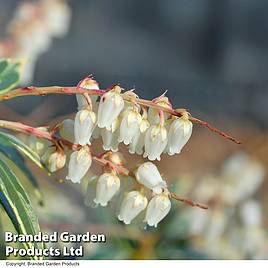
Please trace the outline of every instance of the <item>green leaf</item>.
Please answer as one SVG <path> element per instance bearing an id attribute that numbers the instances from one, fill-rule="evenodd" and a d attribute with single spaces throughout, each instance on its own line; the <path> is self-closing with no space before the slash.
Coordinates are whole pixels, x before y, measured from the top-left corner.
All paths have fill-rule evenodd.
<path id="1" fill-rule="evenodd" d="M 8 65 L 8 61 L 3 59 L 0 59 L 0 73 L 1 73 L 6 69 Z"/>
<path id="2" fill-rule="evenodd" d="M 0 92 L 1 94 L 9 91 L 17 85 L 19 81 L 20 77 L 21 62 L 8 59 L 0 59 Z"/>
<path id="3" fill-rule="evenodd" d="M 29 234 L 35 235 L 39 233 L 40 229 L 37 217 L 33 209 L 30 201 L 24 189 L 16 176 L 10 168 L 3 159 L 3 157 L 0 153 L 0 202 L 11 220 L 17 232 L 24 235 Z M 33 247 L 42 249 L 44 247 L 43 243 L 25 242 L 23 244 L 26 249 Z M 41 257 L 34 256 L 33 259 L 41 259 Z"/>
<path id="4" fill-rule="evenodd" d="M 0 131 L 0 144 L 6 145 L 7 146 L 16 148 L 17 150 L 27 157 L 32 161 L 39 167 L 41 168 L 45 168 L 41 162 L 41 160 L 38 154 L 31 149 L 30 147 L 25 144 L 20 140 L 14 136 L 7 133 L 3 132 Z"/>
<path id="5" fill-rule="evenodd" d="M 38 183 L 36 179 L 29 168 L 27 166 L 22 156 L 15 148 L 6 146 L 2 144 L 0 144 L 0 152 L 1 152 L 10 160 L 11 160 L 16 167 L 23 172 L 30 183 L 33 189 L 33 191 L 35 195 L 37 198 L 39 204 L 42 205 L 43 205 L 43 196 L 40 188 Z"/>

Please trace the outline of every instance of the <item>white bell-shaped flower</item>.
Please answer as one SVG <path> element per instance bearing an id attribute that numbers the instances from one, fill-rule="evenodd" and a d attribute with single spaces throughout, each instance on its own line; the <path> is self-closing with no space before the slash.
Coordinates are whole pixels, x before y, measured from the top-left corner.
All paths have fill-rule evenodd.
<path id="1" fill-rule="evenodd" d="M 94 201 L 96 204 L 100 204 L 102 206 L 106 206 L 108 202 L 112 199 L 115 194 L 116 194 L 120 187 L 120 181 L 119 177 L 115 174 L 111 173 L 103 173 L 98 179 L 96 187 L 96 197 L 94 200 Z"/>
<path id="2" fill-rule="evenodd" d="M 56 171 L 61 169 L 65 166 L 66 160 L 66 156 L 64 153 L 64 152 L 59 151 L 55 151 L 55 149 L 53 148 L 49 148 L 46 152 L 41 158 L 42 163 L 44 164 L 51 173 L 56 172 Z"/>
<path id="3" fill-rule="evenodd" d="M 124 107 L 124 101 L 121 95 L 120 96 L 121 89 L 119 86 L 115 86 L 113 89 L 107 92 L 101 97 L 98 110 L 98 127 L 103 128 L 105 128 L 109 130 L 112 124 L 116 119 L 117 118 Z"/>
<path id="4" fill-rule="evenodd" d="M 166 149 L 166 152 L 170 155 L 178 154 L 180 153 L 182 148 L 183 148 L 190 138 L 192 133 L 192 127 L 193 125 L 191 121 L 182 117 L 183 118 L 178 118 L 173 121 L 170 126 L 168 134 L 168 141 Z"/>
<path id="5" fill-rule="evenodd" d="M 82 178 L 83 178 L 91 166 L 92 160 L 91 154 L 88 146 L 83 146 L 79 151 L 75 151 L 71 154 L 69 164 L 68 170 L 68 174 L 66 177 L 67 180 L 71 180 L 74 183 L 80 183 Z"/>
<path id="6" fill-rule="evenodd" d="M 132 141 L 129 146 L 129 153 L 134 154 L 142 155 L 143 153 L 143 149 L 145 142 L 145 134 L 147 130 L 150 126 L 149 122 L 147 119 L 143 118 L 141 120 L 138 132 L 134 137 Z"/>
<path id="7" fill-rule="evenodd" d="M 133 219 L 142 211 L 146 208 L 148 202 L 146 197 L 143 195 L 138 191 L 132 191 L 128 193 L 127 194 L 123 200 L 120 208 L 120 212 L 118 216 L 118 219 L 126 224 L 130 224 Z"/>
<path id="8" fill-rule="evenodd" d="M 161 155 L 165 148 L 167 144 L 168 140 L 167 135 L 167 131 L 165 127 L 160 125 L 154 125 L 149 128 L 146 132 L 145 139 L 145 151 L 143 156 L 148 158 L 148 159 L 152 161 L 157 159 L 159 162 L 161 159 Z"/>
<path id="9" fill-rule="evenodd" d="M 119 137 L 119 133 L 120 127 L 119 129 L 120 124 L 119 119 L 116 119 L 112 124 L 110 129 L 102 128 L 101 131 L 101 135 L 103 143 L 103 149 L 107 151 L 112 150 L 110 151 L 116 152 L 118 151 L 118 147 L 119 143 L 118 139 Z"/>
<path id="10" fill-rule="evenodd" d="M 135 175 L 138 182 L 142 184 L 153 191 L 155 193 L 161 193 L 163 188 L 166 188 L 166 183 L 162 178 L 157 168 L 157 166 L 150 162 L 146 162 L 141 165 L 138 168 Z"/>
<path id="11" fill-rule="evenodd" d="M 71 142 L 72 143 L 74 143 L 74 120 L 70 119 L 67 119 L 63 120 L 60 126 L 59 133 L 60 131 L 60 136 L 65 139 Z"/>
<path id="12" fill-rule="evenodd" d="M 98 111 L 93 108 L 95 108 L 97 104 L 97 100 L 98 96 L 94 95 L 89 96 L 88 94 L 76 94 L 77 103 L 78 105 L 77 109 L 79 110 L 87 108 L 89 105 L 89 103 L 87 99 L 89 98 L 92 100 L 88 100 L 92 103 L 92 107 L 95 112 Z M 88 77 L 81 82 L 79 86 L 84 87 L 82 88 L 90 90 L 93 89 L 99 89 L 99 85 L 97 81 L 96 81 L 90 77 Z"/>
<path id="13" fill-rule="evenodd" d="M 163 194 L 156 195 L 150 200 L 146 210 L 145 223 L 146 221 L 148 225 L 151 226 L 157 227 L 158 223 L 168 214 L 171 208 L 171 202 L 168 196 L 169 195 L 165 193 L 161 193 Z"/>
<path id="14" fill-rule="evenodd" d="M 126 145 L 130 144 L 133 141 L 134 137 L 138 136 L 139 134 L 139 129 L 142 117 L 141 116 L 137 110 L 133 107 L 132 109 L 128 109 L 123 116 L 120 127 L 119 142 L 123 142 Z"/>
<path id="15" fill-rule="evenodd" d="M 152 107 L 149 107 L 148 112 L 148 118 L 149 122 L 153 125 L 156 125 L 160 123 L 160 119 L 159 110 Z M 171 106 L 172 106 L 167 97 L 162 96 L 158 98 L 153 102 L 163 107 L 167 108 L 171 108 Z M 164 116 L 165 120 L 167 119 L 169 115 L 168 113 L 164 113 Z"/>
<path id="16" fill-rule="evenodd" d="M 94 112 L 87 109 L 83 109 L 78 112 L 77 113 L 75 119 L 74 127 L 75 143 L 82 145 L 90 144 L 90 139 L 96 123 L 96 116 Z"/>

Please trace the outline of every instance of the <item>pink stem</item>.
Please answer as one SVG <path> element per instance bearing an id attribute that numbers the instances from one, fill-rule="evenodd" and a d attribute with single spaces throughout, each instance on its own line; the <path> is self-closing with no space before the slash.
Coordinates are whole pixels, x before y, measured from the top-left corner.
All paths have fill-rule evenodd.
<path id="1" fill-rule="evenodd" d="M 74 94 L 83 94 L 85 93 L 89 95 L 96 95 L 100 96 L 104 94 L 108 90 L 110 90 L 110 87 L 106 90 L 96 89 L 86 89 L 78 86 L 76 87 L 65 87 L 54 86 L 50 87 L 28 87 L 20 88 L 16 89 L 4 94 L 0 95 L 0 101 L 4 100 L 8 100 L 16 97 L 32 95 L 33 96 L 43 96 L 49 94 L 65 94 L 69 95 Z M 178 117 L 181 117 L 186 110 L 184 109 L 177 109 L 175 110 L 171 108 L 161 106 L 156 103 L 152 101 L 141 99 L 135 98 L 135 102 L 143 106 L 150 107 L 154 108 Z M 241 144 L 241 142 L 228 134 L 210 125 L 209 123 L 193 117 L 188 118 L 194 123 L 200 124 L 206 127 L 211 131 L 218 134 L 223 137 L 232 141 L 238 144 Z M 133 102 L 132 96 L 121 94 L 125 101 Z"/>

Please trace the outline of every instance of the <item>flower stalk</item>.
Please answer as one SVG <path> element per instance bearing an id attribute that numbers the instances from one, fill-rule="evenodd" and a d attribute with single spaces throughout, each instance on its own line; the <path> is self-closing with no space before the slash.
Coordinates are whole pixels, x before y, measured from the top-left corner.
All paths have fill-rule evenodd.
<path id="1" fill-rule="evenodd" d="M 14 122 L 10 121 L 0 120 L 0 128 L 3 128 L 18 132 L 29 135 L 32 135 L 38 138 L 48 140 L 56 144 L 60 143 L 68 147 L 73 150 L 77 150 L 82 146 L 76 145 L 78 144 L 73 144 L 65 139 L 59 138 L 55 135 L 54 136 L 54 131 L 50 132 L 48 130 L 46 131 L 37 127 L 33 127 L 23 124 L 19 122 Z M 92 160 L 96 163 L 104 167 L 108 167 L 110 169 L 115 170 L 119 174 L 125 176 L 130 176 L 133 172 L 129 170 L 123 165 L 118 165 L 107 159 L 105 156 L 108 156 L 109 151 L 104 154 L 106 155 L 96 156 L 92 156 Z M 186 198 L 180 197 L 174 193 L 170 192 L 170 197 L 176 200 L 187 204 L 194 207 L 198 207 L 204 209 L 209 209 L 206 205 L 193 202 L 192 200 Z"/>
<path id="2" fill-rule="evenodd" d="M 36 87 L 30 86 L 32 87 L 25 87 L 16 89 L 4 94 L 0 94 L 0 101 L 10 100 L 17 97 L 28 96 L 44 96 L 50 94 L 63 94 L 67 95 L 80 94 L 84 94 L 101 96 L 110 89 L 109 87 L 107 90 L 97 89 L 87 89 L 79 86 L 67 87 L 54 86 L 44 87 Z M 150 107 L 157 109 L 175 116 L 180 117 L 185 113 L 186 109 L 178 109 L 174 110 L 174 109 L 168 107 L 164 107 L 152 101 L 138 98 L 132 99 L 134 98 L 132 94 L 122 94 L 122 96 L 125 101 L 132 102 L 134 101 L 141 106 Z M 189 120 L 194 123 L 199 124 L 206 127 L 211 131 L 237 144 L 241 144 L 241 142 L 235 138 L 224 132 L 216 128 L 207 122 L 197 118 L 189 116 Z"/>

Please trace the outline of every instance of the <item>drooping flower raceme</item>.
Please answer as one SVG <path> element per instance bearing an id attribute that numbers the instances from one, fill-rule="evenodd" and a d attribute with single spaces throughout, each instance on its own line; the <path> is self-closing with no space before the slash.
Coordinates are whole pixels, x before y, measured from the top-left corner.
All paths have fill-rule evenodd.
<path id="1" fill-rule="evenodd" d="M 140 114 L 137 110 L 136 107 L 131 108 L 127 110 L 123 116 L 120 127 L 120 132 L 118 141 L 121 142 L 122 142 L 126 145 L 130 144 L 133 140 L 135 137 L 139 136 L 139 129 L 141 121 L 141 119 L 142 119 Z"/>
<path id="2" fill-rule="evenodd" d="M 119 86 L 115 86 L 113 89 L 103 94 L 100 100 L 98 112 L 98 127 L 103 128 L 105 128 L 109 130 L 112 124 L 117 118 L 124 107 L 124 101 L 121 95 L 120 96 L 121 89 Z"/>
<path id="3" fill-rule="evenodd" d="M 96 123 L 96 115 L 94 112 L 87 109 L 82 109 L 77 113 L 75 118 L 74 127 L 75 143 L 82 145 L 90 144 L 90 139 Z"/>
<path id="4" fill-rule="evenodd" d="M 90 204 L 105 206 L 115 197 L 120 188 L 120 176 L 131 178 L 136 182 L 132 189 L 128 188 L 121 204 L 118 219 L 126 224 L 130 224 L 132 220 L 147 208 L 145 220 L 149 226 L 155 226 L 169 213 L 171 206 L 170 198 L 180 199 L 175 193 L 169 193 L 166 182 L 162 177 L 156 165 L 151 162 L 142 163 L 136 170 L 130 170 L 125 166 L 126 162 L 122 154 L 117 152 L 120 141 L 127 145 L 130 153 L 142 155 L 151 161 L 160 160 L 162 153 L 174 154 L 179 153 L 190 137 L 192 132 L 192 124 L 189 120 L 188 112 L 173 110 L 167 97 L 162 96 L 152 101 L 142 100 L 131 90 L 127 91 L 122 94 L 120 86 L 114 86 L 110 91 L 99 90 L 98 83 L 91 77 L 87 77 L 78 84 L 76 94 L 78 105 L 78 111 L 75 116 L 75 120 L 67 119 L 53 128 L 46 128 L 45 136 L 54 147 L 47 149 L 47 154 L 41 159 L 52 173 L 64 166 L 66 159 L 63 148 L 67 147 L 73 151 L 70 155 L 67 179 L 75 183 L 80 183 L 92 164 L 92 159 L 103 166 L 103 174 L 94 176 L 90 179 L 91 195 Z M 105 151 L 93 157 L 90 152 L 91 138 L 97 139 L 100 135 L 102 139 L 102 146 Z M 84 92 L 84 89 L 88 89 L 88 93 L 77 94 L 77 92 Z M 127 188 L 130 184 L 124 183 L 121 188 Z M 58 129 L 62 139 L 58 138 Z"/>
<path id="5" fill-rule="evenodd" d="M 168 134 L 168 141 L 166 149 L 166 152 L 170 155 L 178 154 L 180 153 L 182 148 L 183 148 L 190 138 L 192 133 L 192 122 L 182 117 L 183 118 L 178 118 L 173 121 L 170 126 Z"/>
<path id="6" fill-rule="evenodd" d="M 157 159 L 159 162 L 161 159 L 161 155 L 164 150 L 166 146 L 168 141 L 166 128 L 160 124 L 158 125 L 154 125 L 149 128 L 146 133 L 145 138 L 145 151 L 143 156 L 148 158 L 148 159 L 152 161 Z"/>
<path id="7" fill-rule="evenodd" d="M 71 154 L 69 162 L 68 173 L 66 177 L 67 180 L 71 180 L 74 183 L 80 183 L 82 178 L 84 177 L 91 165 L 92 161 L 92 159 L 90 151 L 88 146 L 83 147 L 77 151 L 75 151 Z"/>
<path id="8" fill-rule="evenodd" d="M 142 211 L 146 208 L 148 202 L 146 197 L 138 191 L 132 191 L 128 193 L 127 193 L 122 202 L 119 215 L 118 214 L 118 219 L 126 224 L 130 224 L 133 219 Z"/>
<path id="9" fill-rule="evenodd" d="M 150 162 L 146 162 L 139 166 L 136 172 L 136 177 L 137 181 L 153 191 L 155 193 L 161 193 L 163 188 L 166 188 L 166 183 L 162 178 L 157 168 L 154 164 Z"/>
<path id="10" fill-rule="evenodd" d="M 96 197 L 94 200 L 94 201 L 96 204 L 100 204 L 102 206 L 106 206 L 107 204 L 117 192 L 119 190 L 120 186 L 120 180 L 118 176 L 116 174 L 112 173 L 103 173 L 98 179 L 96 187 Z"/>
<path id="11" fill-rule="evenodd" d="M 165 192 L 158 195 L 156 195 L 150 200 L 146 211 L 145 222 L 150 226 L 152 226 L 157 227 L 158 223 L 168 214 L 171 208 L 171 202 L 169 198 L 167 192 L 166 194 Z"/>

